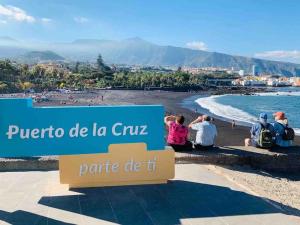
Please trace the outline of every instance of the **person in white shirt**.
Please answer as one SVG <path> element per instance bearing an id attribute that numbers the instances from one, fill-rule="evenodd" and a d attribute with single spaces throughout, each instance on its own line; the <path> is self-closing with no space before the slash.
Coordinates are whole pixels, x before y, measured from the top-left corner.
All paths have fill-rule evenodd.
<path id="1" fill-rule="evenodd" d="M 212 119 L 207 115 L 202 115 L 204 116 L 200 116 L 195 120 L 189 124 L 189 128 L 190 128 L 197 131 L 196 138 L 196 140 L 194 144 L 194 148 L 199 150 L 208 149 L 214 146 L 214 143 L 217 136 L 217 130 L 215 125 L 211 123 Z"/>

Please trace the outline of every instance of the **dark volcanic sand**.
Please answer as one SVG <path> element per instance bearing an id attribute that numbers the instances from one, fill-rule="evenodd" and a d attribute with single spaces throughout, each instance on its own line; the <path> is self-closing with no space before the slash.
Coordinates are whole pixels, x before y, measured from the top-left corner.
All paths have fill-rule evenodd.
<path id="1" fill-rule="evenodd" d="M 180 114 L 184 115 L 186 119 L 184 124 L 188 125 L 192 121 L 197 118 L 200 114 L 194 112 L 194 107 L 192 106 L 191 110 L 187 109 L 182 106 L 182 102 L 187 98 L 199 94 L 199 93 L 173 92 L 162 92 L 154 91 L 146 92 L 135 92 L 132 97 L 130 93 L 129 96 L 136 104 L 161 104 L 165 106 L 166 114 Z M 218 131 L 218 136 L 216 141 L 216 145 L 223 146 L 235 146 L 244 145 L 244 138 L 248 137 L 249 131 L 249 127 L 237 126 L 233 130 L 230 123 L 215 119 L 214 123 L 217 127 Z M 191 139 L 194 140 L 195 134 L 194 130 L 191 133 Z M 195 104 L 194 106 L 199 108 L 199 106 Z"/>

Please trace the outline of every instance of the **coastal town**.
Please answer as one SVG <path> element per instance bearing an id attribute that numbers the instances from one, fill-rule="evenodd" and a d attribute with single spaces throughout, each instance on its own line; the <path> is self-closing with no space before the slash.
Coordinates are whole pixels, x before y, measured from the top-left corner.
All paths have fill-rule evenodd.
<path id="1" fill-rule="evenodd" d="M 300 87 L 300 78 L 295 76 L 288 77 L 281 74 L 266 74 L 258 72 L 257 66 L 253 65 L 252 67 L 252 71 L 247 73 L 243 70 L 236 70 L 232 67 L 231 69 L 227 68 L 209 67 L 199 68 L 183 67 L 183 71 L 193 74 L 197 74 L 206 73 L 210 74 L 217 73 L 225 73 L 230 75 L 235 74 L 238 78 L 236 79 L 233 78 L 229 79 L 225 79 L 219 78 L 221 79 L 215 81 L 222 85 L 245 86 L 256 86 L 262 87 L 266 86 L 273 87 L 290 87 L 288 86 Z"/>

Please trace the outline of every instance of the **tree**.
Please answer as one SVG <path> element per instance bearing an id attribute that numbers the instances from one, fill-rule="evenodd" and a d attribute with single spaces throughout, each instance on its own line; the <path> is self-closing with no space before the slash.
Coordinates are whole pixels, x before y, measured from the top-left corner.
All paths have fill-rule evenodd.
<path id="1" fill-rule="evenodd" d="M 21 65 L 21 72 L 20 70 L 21 74 L 22 79 L 27 79 L 28 77 L 29 72 L 29 68 L 28 64 L 25 64 Z"/>
<path id="2" fill-rule="evenodd" d="M 78 73 L 79 71 L 79 67 L 80 63 L 78 62 L 76 62 L 75 66 L 74 73 Z"/>
<path id="3" fill-rule="evenodd" d="M 8 88 L 8 85 L 5 83 L 0 81 L 0 93 L 6 92 Z"/>
<path id="4" fill-rule="evenodd" d="M 35 85 L 30 82 L 22 82 L 24 83 L 20 83 L 20 86 L 22 90 L 26 90 L 30 89 L 34 87 L 34 86 Z"/>
<path id="5" fill-rule="evenodd" d="M 105 66 L 107 65 L 105 65 L 102 57 L 101 54 L 99 54 L 97 60 L 97 67 L 100 72 L 104 72 L 105 70 Z"/>
<path id="6" fill-rule="evenodd" d="M 101 74 L 98 74 L 98 80 L 99 80 L 104 77 L 104 78 L 108 83 L 112 81 L 113 77 L 113 73 L 114 73 L 112 69 L 104 63 L 103 59 L 101 55 L 102 54 L 99 54 L 97 60 L 97 64 L 98 72 Z"/>

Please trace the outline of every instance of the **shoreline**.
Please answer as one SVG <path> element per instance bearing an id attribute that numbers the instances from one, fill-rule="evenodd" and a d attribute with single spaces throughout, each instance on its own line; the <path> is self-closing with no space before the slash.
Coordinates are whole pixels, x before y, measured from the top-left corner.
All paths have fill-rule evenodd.
<path id="1" fill-rule="evenodd" d="M 207 95 L 203 94 L 205 95 L 196 95 L 183 100 L 182 106 L 188 109 L 193 111 L 192 109 L 194 108 L 194 112 L 195 111 L 201 114 L 205 114 L 210 116 L 214 118 L 231 124 L 232 120 L 232 119 L 225 117 L 223 117 L 217 114 L 212 113 L 210 110 L 202 106 L 195 101 L 202 98 L 208 98 L 213 96 L 215 97 L 222 96 L 224 95 Z M 246 127 L 251 127 L 251 122 L 245 122 L 240 120 L 236 120 L 236 125 L 240 125 Z M 225 95 L 227 95 L 226 93 Z M 235 95 L 234 93 L 233 95 Z"/>
<path id="2" fill-rule="evenodd" d="M 198 96 L 196 99 L 196 97 L 192 100 L 196 101 L 199 106 L 200 112 L 202 112 L 209 115 L 219 119 L 223 121 L 231 123 L 233 119 L 238 124 L 243 126 L 250 127 L 255 123 L 256 123 L 257 119 L 253 114 L 249 114 L 248 112 L 230 105 L 221 102 L 221 103 L 216 100 L 223 97 L 238 96 L 244 96 L 240 94 L 224 94 L 222 95 Z M 255 93 L 250 96 L 300 96 L 300 90 L 294 91 L 284 91 L 280 90 L 277 92 L 271 92 Z M 298 124 L 297 127 L 293 126 L 294 131 L 296 136 L 300 136 L 300 129 Z M 270 120 L 270 123 L 274 120 Z"/>
<path id="3" fill-rule="evenodd" d="M 201 96 L 209 96 L 213 93 L 205 91 L 196 93 L 192 92 L 181 92 L 159 91 L 147 91 L 133 90 L 127 91 L 114 90 L 98 91 L 93 93 L 83 94 L 79 94 L 80 100 L 75 104 L 82 105 L 98 105 L 137 104 L 147 105 L 156 104 L 164 105 L 166 114 L 180 114 L 184 115 L 186 120 L 185 123 L 187 125 L 201 114 L 200 109 L 196 112 L 183 103 L 189 98 L 193 98 Z M 237 125 L 233 130 L 230 123 L 216 118 L 214 122 L 218 129 L 218 136 L 216 140 L 216 145 L 221 146 L 244 146 L 244 138 L 249 137 L 249 127 Z M 191 130 L 190 133 L 190 139 L 195 141 L 196 132 Z M 190 100 L 191 105 L 199 109 L 201 107 L 195 102 Z M 101 95 L 104 94 L 104 102 L 97 100 L 97 96 Z M 45 104 L 36 104 L 40 106 Z M 65 102 L 68 106 L 68 101 Z"/>

